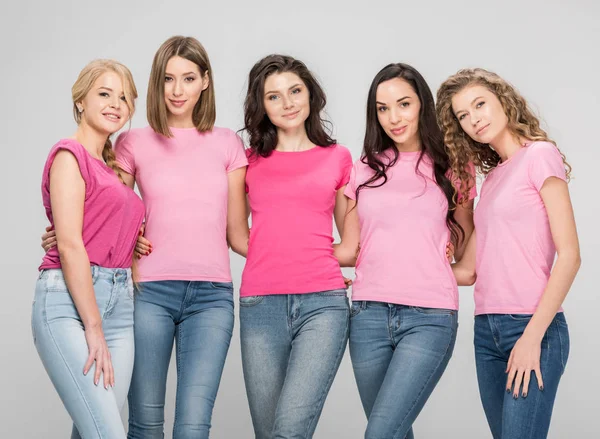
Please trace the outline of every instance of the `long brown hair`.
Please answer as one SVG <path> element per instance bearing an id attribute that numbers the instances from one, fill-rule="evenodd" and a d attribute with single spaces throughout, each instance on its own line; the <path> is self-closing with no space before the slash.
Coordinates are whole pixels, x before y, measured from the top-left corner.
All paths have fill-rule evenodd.
<path id="1" fill-rule="evenodd" d="M 467 163 L 472 162 L 478 171 L 486 175 L 500 163 L 500 156 L 487 144 L 483 144 L 475 141 L 466 135 L 452 109 L 452 98 L 459 92 L 469 86 L 480 85 L 486 88 L 498 98 L 508 119 L 508 128 L 515 137 L 532 141 L 545 141 L 556 144 L 540 126 L 540 122 L 525 100 L 514 87 L 495 73 L 479 68 L 473 69 L 462 69 L 447 79 L 438 89 L 436 110 L 438 122 L 444 134 L 444 141 L 447 147 L 453 173 L 459 178 L 466 191 L 475 186 L 475 179 L 466 171 Z M 562 157 L 568 180 L 570 176 L 571 167 L 567 162 L 565 156 L 559 151 Z"/>
<path id="2" fill-rule="evenodd" d="M 327 147 L 337 143 L 330 135 L 331 123 L 322 118 L 321 114 L 326 104 L 326 96 L 319 83 L 303 62 L 290 56 L 272 54 L 258 61 L 252 68 L 249 74 L 248 87 L 244 105 L 244 130 L 249 134 L 249 146 L 252 154 L 268 157 L 276 147 L 278 142 L 277 129 L 269 119 L 266 113 L 263 100 L 265 80 L 271 75 L 277 73 L 291 72 L 297 75 L 307 87 L 309 93 L 310 113 L 305 123 L 307 135 L 310 141 L 316 145 L 323 147 Z"/>
<path id="3" fill-rule="evenodd" d="M 164 42 L 155 54 L 150 75 L 147 94 L 147 117 L 149 124 L 154 131 L 167 137 L 173 137 L 168 125 L 167 118 L 168 112 L 164 97 L 165 72 L 168 61 L 173 57 L 177 56 L 192 62 L 198 66 L 202 77 L 208 76 L 209 82 L 207 89 L 203 91 L 193 110 L 192 118 L 194 124 L 199 132 L 212 131 L 216 118 L 216 110 L 214 84 L 211 65 L 207 52 L 200 42 L 193 37 L 173 36 Z"/>

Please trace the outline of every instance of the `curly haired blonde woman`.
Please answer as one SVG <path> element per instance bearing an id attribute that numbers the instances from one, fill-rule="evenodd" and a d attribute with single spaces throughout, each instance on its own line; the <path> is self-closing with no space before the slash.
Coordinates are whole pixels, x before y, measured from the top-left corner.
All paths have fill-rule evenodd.
<path id="1" fill-rule="evenodd" d="M 134 359 L 132 259 L 138 233 L 144 214 L 144 207 L 139 197 L 123 183 L 109 136 L 123 127 L 133 114 L 137 94 L 130 71 L 124 66 L 112 60 L 97 60 L 84 67 L 72 88 L 73 110 L 78 127 L 73 137 L 60 140 L 50 151 L 42 176 L 42 194 L 47 216 L 55 232 L 58 245 L 50 249 L 43 258 L 36 287 L 32 316 L 32 326 L 35 345 L 44 366 L 74 423 L 72 438 L 125 438 L 120 412 L 129 388 Z"/>
<path id="2" fill-rule="evenodd" d="M 475 354 L 480 396 L 494 439 L 545 438 L 548 432 L 554 401 L 569 353 L 569 332 L 561 306 L 580 266 L 580 253 L 574 217 L 567 184 L 571 168 L 556 145 L 540 127 L 539 121 L 528 107 L 524 98 L 509 84 L 496 74 L 482 69 L 465 69 L 450 77 L 441 85 L 437 95 L 437 113 L 451 160 L 451 167 L 467 188 L 475 184 L 473 177 L 463 171 L 465 164 L 471 162 L 486 176 L 475 212 L 475 229 L 462 260 L 452 267 L 460 285 L 472 285 L 475 280 Z"/>

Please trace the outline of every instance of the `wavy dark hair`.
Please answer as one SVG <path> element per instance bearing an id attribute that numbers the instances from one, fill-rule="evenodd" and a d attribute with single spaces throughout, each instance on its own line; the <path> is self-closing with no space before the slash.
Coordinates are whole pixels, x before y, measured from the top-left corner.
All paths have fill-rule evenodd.
<path id="1" fill-rule="evenodd" d="M 425 154 L 431 159 L 436 182 L 446 197 L 448 204 L 446 223 L 451 233 L 452 241 L 458 244 L 464 237 L 464 231 L 454 218 L 457 201 L 457 190 L 448 177 L 448 172 L 450 168 L 450 160 L 443 142 L 443 136 L 436 119 L 435 105 L 433 95 L 423 76 L 412 66 L 401 63 L 394 63 L 388 65 L 378 72 L 373 80 L 368 93 L 366 117 L 366 130 L 361 161 L 374 171 L 373 176 L 356 188 L 356 200 L 358 204 L 359 192 L 365 188 L 375 188 L 383 186 L 388 181 L 387 170 L 396 164 L 400 154 L 393 141 L 385 132 L 378 119 L 377 113 L 376 96 L 378 86 L 382 83 L 397 78 L 401 79 L 407 82 L 419 98 L 420 104 L 418 134 L 420 138 L 422 149 L 414 169 L 420 176 L 419 166 Z"/>
<path id="2" fill-rule="evenodd" d="M 316 145 L 323 147 L 327 147 L 337 143 L 331 136 L 331 123 L 320 116 L 326 104 L 326 96 L 318 81 L 309 70 L 304 63 L 290 56 L 275 54 L 271 54 L 258 61 L 252 68 L 249 74 L 247 95 L 244 104 L 244 127 L 241 131 L 246 131 L 249 136 L 249 145 L 252 155 L 258 155 L 264 157 L 270 156 L 277 145 L 278 141 L 277 129 L 267 116 L 264 105 L 264 87 L 266 79 L 272 74 L 288 72 L 296 74 L 306 86 L 309 93 L 310 113 L 305 123 L 306 130 L 309 140 Z"/>

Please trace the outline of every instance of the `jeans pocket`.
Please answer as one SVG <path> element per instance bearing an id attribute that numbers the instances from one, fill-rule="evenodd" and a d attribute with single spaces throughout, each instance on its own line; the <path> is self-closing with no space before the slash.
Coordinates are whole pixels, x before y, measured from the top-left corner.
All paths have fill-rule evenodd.
<path id="1" fill-rule="evenodd" d="M 454 315 L 456 314 L 456 310 L 440 308 L 431 308 L 425 307 L 411 306 L 410 308 L 415 311 L 423 314 L 438 315 Z"/>
<path id="2" fill-rule="evenodd" d="M 350 317 L 352 318 L 356 316 L 361 312 L 362 308 L 362 302 L 352 302 L 350 309 Z"/>
<path id="3" fill-rule="evenodd" d="M 233 286 L 232 282 L 219 282 L 211 281 L 210 284 L 211 287 L 218 290 L 222 290 L 233 291 Z"/>
<path id="4" fill-rule="evenodd" d="M 507 314 L 512 320 L 521 321 L 528 321 L 531 319 L 532 315 L 530 314 Z"/>
<path id="5" fill-rule="evenodd" d="M 256 296 L 250 296 L 240 297 L 239 300 L 240 306 L 247 307 L 249 307 L 257 305 L 263 301 L 265 296 L 260 295 L 258 296 L 254 295 Z"/>

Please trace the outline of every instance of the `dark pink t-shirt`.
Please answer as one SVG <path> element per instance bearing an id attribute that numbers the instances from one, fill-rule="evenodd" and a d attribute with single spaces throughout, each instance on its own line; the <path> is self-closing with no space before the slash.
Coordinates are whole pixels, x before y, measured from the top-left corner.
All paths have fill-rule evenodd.
<path id="1" fill-rule="evenodd" d="M 44 168 L 42 180 L 42 197 L 47 216 L 54 229 L 50 197 L 50 170 L 58 150 L 66 150 L 72 153 L 76 159 L 85 184 L 85 195 L 82 237 L 91 265 L 109 268 L 131 268 L 134 247 L 144 214 L 144 205 L 135 192 L 121 182 L 113 170 L 100 160 L 93 158 L 80 143 L 72 139 L 62 139 L 51 149 Z M 53 247 L 46 254 L 39 269 L 62 268 L 57 247 Z"/>
<path id="2" fill-rule="evenodd" d="M 247 190 L 251 208 L 252 222 L 247 260 L 243 273 L 240 293 L 241 297 L 256 295 L 312 293 L 345 287 L 339 264 L 333 253 L 333 213 L 337 191 L 348 183 L 352 162 L 350 151 L 340 144 L 327 147 L 316 147 L 302 152 L 284 152 L 274 151 L 270 157 L 250 157 L 246 180 Z"/>

